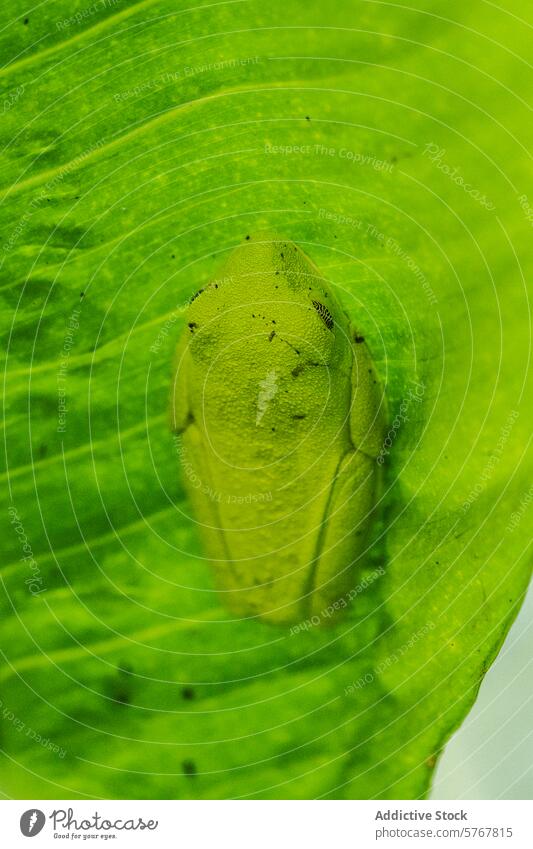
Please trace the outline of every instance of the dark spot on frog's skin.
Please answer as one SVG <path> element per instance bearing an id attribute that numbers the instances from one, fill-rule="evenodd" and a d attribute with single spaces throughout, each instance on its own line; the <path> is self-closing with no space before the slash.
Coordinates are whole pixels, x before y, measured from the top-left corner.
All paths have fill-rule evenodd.
<path id="1" fill-rule="evenodd" d="M 274 428 L 276 427 L 272 427 L 271 430 L 273 432 L 275 432 L 276 429 Z"/>
<path id="2" fill-rule="evenodd" d="M 195 422 L 195 419 L 193 414 L 190 410 L 187 415 L 187 418 L 185 424 L 184 430 L 188 428 L 189 426 Z"/>
<path id="3" fill-rule="evenodd" d="M 282 253 L 280 253 L 280 256 L 283 260 L 284 258 L 284 254 Z"/>
<path id="4" fill-rule="evenodd" d="M 354 341 L 359 344 L 364 342 L 364 338 L 363 336 L 355 335 L 354 337 Z"/>
<path id="5" fill-rule="evenodd" d="M 277 270 L 275 273 L 276 276 L 280 274 L 279 270 L 278 272 Z"/>
<path id="6" fill-rule="evenodd" d="M 306 418 L 306 414 L 295 414 L 290 417 L 294 420 L 302 420 Z"/>
<path id="7" fill-rule="evenodd" d="M 189 322 L 188 324 L 189 330 L 190 328 L 191 333 L 194 333 L 194 329 L 198 326 L 197 323 L 193 322 Z"/>
<path id="8" fill-rule="evenodd" d="M 192 303 L 198 296 L 204 292 L 204 288 L 203 287 L 197 291 L 190 299 L 189 303 Z"/>
<path id="9" fill-rule="evenodd" d="M 300 364 L 293 369 L 292 369 L 291 373 L 294 378 L 295 378 L 302 372 L 304 368 L 304 364 Z"/>
<path id="10" fill-rule="evenodd" d="M 334 326 L 334 321 L 332 316 L 328 308 L 324 306 L 320 301 L 312 300 L 312 304 L 319 315 L 322 321 L 325 325 L 331 332 Z"/>
<path id="11" fill-rule="evenodd" d="M 194 777 L 197 773 L 196 764 L 191 760 L 187 760 L 182 762 L 182 766 L 183 774 L 189 777 Z"/>
<path id="12" fill-rule="evenodd" d="M 195 693 L 192 687 L 184 687 L 182 690 L 182 698 L 185 700 L 193 700 L 195 697 Z"/>
<path id="13" fill-rule="evenodd" d="M 268 338 L 270 343 L 272 341 L 276 334 L 277 333 L 273 330 L 272 330 Z"/>

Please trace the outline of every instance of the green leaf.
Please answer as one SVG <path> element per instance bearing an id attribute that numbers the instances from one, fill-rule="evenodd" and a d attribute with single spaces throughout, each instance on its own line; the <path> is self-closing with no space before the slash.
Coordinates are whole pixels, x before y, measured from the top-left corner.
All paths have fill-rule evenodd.
<path id="1" fill-rule="evenodd" d="M 24 16 L 7 0 L 1 40 L 3 111 L 0 135 L 2 319 L 8 339 L 5 366 L 6 553 L 2 570 L 0 703 L 3 794 L 19 798 L 416 798 L 426 795 L 439 752 L 468 711 L 522 601 L 531 568 L 528 541 L 530 327 L 526 282 L 531 273 L 531 187 L 526 179 L 530 38 L 523 5 L 433 1 L 410 8 L 392 3 L 228 2 L 205 6 L 171 2 L 46 3 Z M 185 499 L 166 415 L 172 354 L 188 297 L 214 274 L 229 251 L 251 230 L 270 229 L 299 244 L 337 288 L 351 317 L 366 338 L 386 388 L 391 424 L 385 483 L 372 547 L 359 573 L 360 592 L 344 619 L 294 631 L 230 619 L 216 594 Z"/>

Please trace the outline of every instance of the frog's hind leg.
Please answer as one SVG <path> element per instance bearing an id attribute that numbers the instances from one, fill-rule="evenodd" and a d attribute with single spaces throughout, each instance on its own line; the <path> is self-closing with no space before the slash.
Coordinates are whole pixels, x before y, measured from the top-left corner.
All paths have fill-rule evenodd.
<path id="1" fill-rule="evenodd" d="M 355 569 L 359 558 L 363 553 L 376 496 L 377 476 L 377 462 L 362 452 L 354 450 L 345 455 L 338 467 L 318 538 L 316 557 L 308 590 L 309 594 L 307 599 L 310 615 L 320 615 L 322 611 L 338 601 L 338 610 L 348 605 L 347 597 L 354 584 Z"/>
<path id="2" fill-rule="evenodd" d="M 181 455 L 182 477 L 192 512 L 205 553 L 214 566 L 216 571 L 226 571 L 230 569 L 231 563 L 230 556 L 226 546 L 218 506 L 220 495 L 215 489 L 204 449 L 204 440 L 196 423 L 192 420 L 181 434 Z"/>

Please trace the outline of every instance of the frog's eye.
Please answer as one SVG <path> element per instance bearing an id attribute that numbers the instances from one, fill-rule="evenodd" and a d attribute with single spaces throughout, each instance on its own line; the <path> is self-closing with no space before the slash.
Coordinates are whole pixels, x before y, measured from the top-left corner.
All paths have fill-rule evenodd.
<path id="1" fill-rule="evenodd" d="M 325 325 L 329 330 L 333 330 L 334 322 L 333 317 L 328 309 L 325 305 L 320 302 L 316 300 L 312 300 L 312 303 L 315 309 L 318 313 L 321 319 Z"/>

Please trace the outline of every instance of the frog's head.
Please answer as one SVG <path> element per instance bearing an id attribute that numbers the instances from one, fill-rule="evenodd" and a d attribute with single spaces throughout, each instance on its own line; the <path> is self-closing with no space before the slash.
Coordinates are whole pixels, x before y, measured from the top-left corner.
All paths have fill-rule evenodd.
<path id="1" fill-rule="evenodd" d="M 243 348 L 248 347 L 250 358 L 287 359 L 302 355 L 324 365 L 332 365 L 345 349 L 348 331 L 348 320 L 329 284 L 314 265 L 296 245 L 267 233 L 248 236 L 232 253 L 219 276 L 193 296 L 190 303 L 188 319 L 189 330 L 197 339 L 202 353 L 208 357 L 237 345 L 242 364 Z"/>

